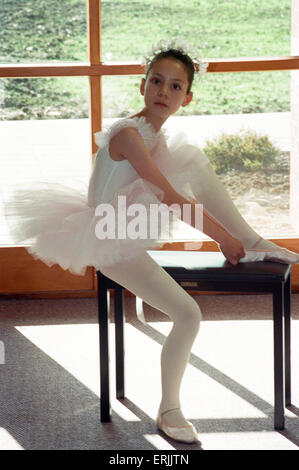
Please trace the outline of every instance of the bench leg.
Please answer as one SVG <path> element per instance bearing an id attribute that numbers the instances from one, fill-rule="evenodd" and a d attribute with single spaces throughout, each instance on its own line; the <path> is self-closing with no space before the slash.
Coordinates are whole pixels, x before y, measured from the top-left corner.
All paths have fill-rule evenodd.
<path id="1" fill-rule="evenodd" d="M 114 305 L 115 327 L 115 342 L 116 364 L 116 398 L 125 398 L 125 375 L 124 352 L 124 293 L 123 289 L 114 289 Z"/>
<path id="2" fill-rule="evenodd" d="M 110 398 L 109 377 L 109 293 L 100 280 L 98 286 L 98 311 L 99 323 L 100 345 L 100 375 L 101 397 L 100 404 L 101 402 L 101 422 L 110 422 L 111 420 Z"/>
<path id="3" fill-rule="evenodd" d="M 274 425 L 275 429 L 280 430 L 284 429 L 284 407 L 285 409 L 284 400 L 285 395 L 284 374 L 284 369 L 285 365 L 284 358 L 284 285 L 279 283 L 273 292 L 273 302 L 274 336 Z"/>
<path id="4" fill-rule="evenodd" d="M 290 274 L 285 284 L 284 289 L 284 305 L 285 327 L 285 388 L 285 399 L 286 405 L 291 405 L 291 274 Z"/>

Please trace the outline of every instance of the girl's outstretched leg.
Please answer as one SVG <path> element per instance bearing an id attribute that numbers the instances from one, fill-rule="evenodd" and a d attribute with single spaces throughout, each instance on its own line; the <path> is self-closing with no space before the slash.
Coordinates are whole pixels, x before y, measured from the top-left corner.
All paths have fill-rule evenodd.
<path id="1" fill-rule="evenodd" d="M 182 380 L 188 361 L 192 345 L 198 332 L 201 318 L 201 311 L 195 300 L 170 277 L 148 254 L 144 253 L 130 262 L 122 262 L 101 270 L 108 277 L 122 285 L 149 304 L 168 315 L 173 322 L 173 327 L 162 348 L 161 363 L 162 397 L 157 422 L 159 427 L 171 437 L 188 442 L 193 442 L 197 440 L 197 434 L 191 424 L 184 417 L 180 409 L 180 389 Z"/>
<path id="2" fill-rule="evenodd" d="M 205 210 L 218 220 L 231 235 L 240 240 L 243 244 L 247 254 L 244 260 L 253 261 L 261 259 L 270 259 L 290 263 L 299 263 L 299 255 L 290 251 L 280 247 L 268 240 L 264 239 L 256 232 L 252 229 L 242 216 L 234 204 L 227 191 L 214 171 L 211 165 L 208 163 L 197 170 L 198 178 L 197 185 L 193 184 L 192 188 L 198 202 L 203 204 Z"/>
<path id="3" fill-rule="evenodd" d="M 211 215 L 217 219 L 231 235 L 240 240 L 243 244 L 245 248 L 251 248 L 257 244 L 261 237 L 253 230 L 241 215 L 233 202 L 224 186 L 209 163 L 207 163 L 198 170 L 198 183 L 192 187 L 192 188 L 197 199 Z"/>

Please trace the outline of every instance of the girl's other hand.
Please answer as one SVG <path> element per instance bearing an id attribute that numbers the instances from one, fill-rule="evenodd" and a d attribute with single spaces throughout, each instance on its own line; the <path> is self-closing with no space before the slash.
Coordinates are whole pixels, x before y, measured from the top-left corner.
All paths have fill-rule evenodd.
<path id="1" fill-rule="evenodd" d="M 245 251 L 242 243 L 237 239 L 231 236 L 229 238 L 220 244 L 220 249 L 226 258 L 231 264 L 236 265 L 239 263 L 240 259 L 244 257 L 245 255 Z"/>

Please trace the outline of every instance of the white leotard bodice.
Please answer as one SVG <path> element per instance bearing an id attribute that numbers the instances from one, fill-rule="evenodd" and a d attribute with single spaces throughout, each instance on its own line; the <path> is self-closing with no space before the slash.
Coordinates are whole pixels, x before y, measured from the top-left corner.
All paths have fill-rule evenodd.
<path id="1" fill-rule="evenodd" d="M 111 200 L 114 194 L 118 189 L 131 183 L 139 177 L 137 173 L 128 160 L 116 161 L 111 158 L 109 151 L 109 145 L 110 139 L 125 127 L 132 127 L 136 128 L 142 137 L 147 147 L 152 150 L 156 143 L 160 134 L 155 132 L 151 124 L 147 123 L 144 117 L 123 119 L 117 121 L 107 132 L 100 132 L 95 135 L 96 141 L 99 146 L 89 184 L 88 197 L 88 206 L 95 207 L 101 203 L 105 203 Z"/>

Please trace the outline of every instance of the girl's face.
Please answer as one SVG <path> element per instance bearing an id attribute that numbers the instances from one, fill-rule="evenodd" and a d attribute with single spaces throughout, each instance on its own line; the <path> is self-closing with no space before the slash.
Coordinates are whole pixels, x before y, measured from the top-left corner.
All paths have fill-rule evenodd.
<path id="1" fill-rule="evenodd" d="M 188 87 L 188 76 L 184 66 L 180 61 L 170 58 L 163 58 L 154 64 L 148 75 L 147 79 L 142 79 L 140 91 L 144 98 L 147 110 L 151 112 L 151 114 L 159 116 L 164 119 L 166 119 L 173 114 L 182 106 L 186 106 L 192 100 L 192 92 L 187 93 Z"/>

